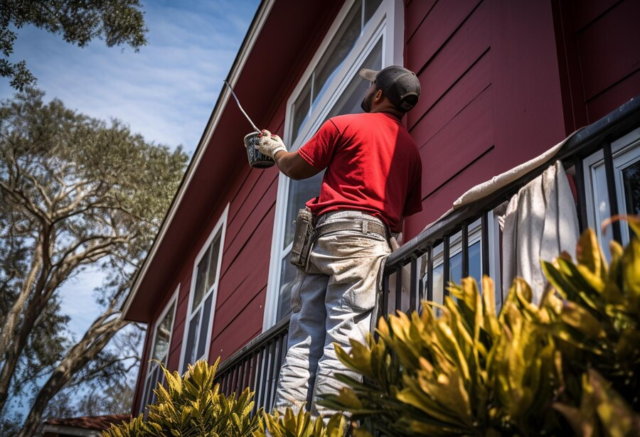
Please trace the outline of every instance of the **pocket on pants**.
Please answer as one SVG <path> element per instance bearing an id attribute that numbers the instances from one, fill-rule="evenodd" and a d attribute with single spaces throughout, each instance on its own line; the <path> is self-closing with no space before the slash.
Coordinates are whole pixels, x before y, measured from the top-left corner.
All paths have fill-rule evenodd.
<path id="1" fill-rule="evenodd" d="M 357 260 L 354 264 L 353 269 L 350 275 L 352 280 L 355 280 L 354 286 L 350 287 L 345 293 L 343 297 L 343 301 L 346 306 L 356 311 L 363 312 L 374 309 L 377 303 L 381 282 L 379 278 L 381 277 L 381 266 L 387 255 L 383 254 L 373 258 L 364 258 Z"/>

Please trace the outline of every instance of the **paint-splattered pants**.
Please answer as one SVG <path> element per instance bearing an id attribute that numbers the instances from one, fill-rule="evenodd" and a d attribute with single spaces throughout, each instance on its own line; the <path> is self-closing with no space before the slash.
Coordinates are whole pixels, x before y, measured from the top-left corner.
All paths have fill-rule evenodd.
<path id="1" fill-rule="evenodd" d="M 296 413 L 305 403 L 314 416 L 322 415 L 327 416 L 335 412 L 315 404 L 325 394 L 336 394 L 343 385 L 334 377 L 338 372 L 356 378 L 360 376 L 345 368 L 337 359 L 333 343 L 337 343 L 347 351 L 351 348 L 349 339 L 365 342 L 365 334 L 371 330 L 371 316 L 376 304 L 381 274 L 381 265 L 390 253 L 390 247 L 385 237 L 375 234 L 366 234 L 356 231 L 339 231 L 324 235 L 317 240 L 311 253 L 307 272 L 299 269 L 292 290 L 291 304 L 293 313 L 290 322 L 287 354 L 280 375 L 274 408 L 283 413 L 286 407 L 292 407 Z M 342 211 L 326 214 L 320 219 L 327 223 L 339 221 L 368 220 L 383 223 L 370 215 L 355 211 Z"/>

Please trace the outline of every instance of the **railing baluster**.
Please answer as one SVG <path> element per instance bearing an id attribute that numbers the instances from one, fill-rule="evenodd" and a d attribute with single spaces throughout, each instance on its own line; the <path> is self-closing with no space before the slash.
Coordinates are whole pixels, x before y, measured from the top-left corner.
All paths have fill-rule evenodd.
<path id="1" fill-rule="evenodd" d="M 277 387 L 277 382 L 280 369 L 281 345 L 280 339 L 274 339 L 274 348 L 273 365 L 271 373 L 271 380 L 270 384 L 273 390 L 271 391 L 268 406 L 269 404 L 269 411 L 273 409 Z"/>
<path id="2" fill-rule="evenodd" d="M 433 301 L 433 273 L 434 275 L 433 256 L 434 250 L 431 244 L 428 249 L 428 257 L 427 280 L 427 298 L 426 296 L 427 301 Z"/>
<path id="3" fill-rule="evenodd" d="M 383 277 L 382 290 L 382 302 L 381 309 L 377 317 L 386 317 L 388 313 L 388 302 L 390 289 L 389 284 L 389 275 L 385 274 Z"/>
<path id="4" fill-rule="evenodd" d="M 445 297 L 449 295 L 449 292 L 447 288 L 448 283 L 450 280 L 450 237 L 446 235 L 443 239 L 443 296 Z"/>
<path id="5" fill-rule="evenodd" d="M 585 181 L 584 164 L 582 158 L 577 158 L 574 165 L 575 171 L 575 180 L 578 199 L 578 217 L 580 232 L 582 232 L 588 228 L 588 215 L 586 201 L 586 192 Z"/>
<path id="6" fill-rule="evenodd" d="M 396 269 L 396 279 L 395 294 L 396 292 L 395 300 L 395 304 L 394 313 L 397 311 L 402 309 L 402 287 L 403 265 L 399 265 Z"/>
<path id="7" fill-rule="evenodd" d="M 412 312 L 416 310 L 417 306 L 417 302 L 419 298 L 419 294 L 417 276 L 418 276 L 417 267 L 417 258 L 412 256 L 411 263 L 411 269 L 410 286 L 409 284 L 410 292 L 410 300 L 409 311 Z"/>
<path id="8" fill-rule="evenodd" d="M 619 211 L 617 195 L 615 184 L 614 173 L 613 158 L 611 149 L 611 145 L 608 141 L 603 148 L 605 170 L 608 194 L 609 198 L 610 214 L 612 217 L 619 214 Z M 622 240 L 621 235 L 620 222 L 612 222 L 613 239 L 621 243 Z"/>
<path id="9" fill-rule="evenodd" d="M 490 266 L 489 235 L 489 226 L 488 213 L 486 210 L 481 217 L 481 257 L 482 275 L 490 275 Z"/>
<path id="10" fill-rule="evenodd" d="M 259 393 L 261 388 L 260 381 L 260 374 L 259 370 L 260 364 L 260 354 L 258 350 L 254 355 L 253 362 L 253 380 L 254 402 L 254 406 L 252 412 L 254 415 L 260 407 L 259 402 Z"/>
<path id="11" fill-rule="evenodd" d="M 466 222 L 462 224 L 461 233 L 461 278 L 469 277 L 469 264 L 468 245 L 469 247 L 468 238 L 468 225 Z"/>
<path id="12" fill-rule="evenodd" d="M 232 369 L 231 389 L 231 393 L 237 393 L 237 382 L 238 378 L 239 370 L 238 366 L 234 366 L 233 371 Z"/>
<path id="13" fill-rule="evenodd" d="M 259 408 L 264 406 L 264 393 L 266 389 L 265 382 L 266 384 L 265 376 L 266 364 L 267 358 L 266 347 L 262 347 L 260 351 L 260 364 L 258 374 L 259 394 L 256 395 L 256 401 L 258 408 Z"/>
<path id="14" fill-rule="evenodd" d="M 269 411 L 269 406 L 270 398 L 273 388 L 272 373 L 275 366 L 275 341 L 271 341 L 268 347 L 268 353 L 267 351 L 268 359 L 268 367 L 265 373 L 265 380 L 266 388 L 264 402 L 265 410 Z"/>
<path id="15" fill-rule="evenodd" d="M 249 381 L 248 385 L 253 392 L 254 390 L 254 394 L 257 389 L 256 383 L 256 379 L 255 377 L 257 373 L 258 355 L 255 351 L 251 356 L 250 363 L 250 368 Z M 254 401 L 255 399 L 255 394 L 254 396 Z"/>

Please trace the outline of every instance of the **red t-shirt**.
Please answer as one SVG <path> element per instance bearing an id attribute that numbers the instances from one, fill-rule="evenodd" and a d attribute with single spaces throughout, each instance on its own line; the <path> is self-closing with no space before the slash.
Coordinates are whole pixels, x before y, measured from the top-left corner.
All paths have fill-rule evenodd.
<path id="1" fill-rule="evenodd" d="M 299 154 L 304 160 L 317 169 L 327 169 L 323 179 L 319 197 L 309 201 L 307 205 L 315 215 L 340 210 L 359 210 L 380 218 L 393 230 L 397 230 L 402 218 L 422 211 L 421 184 L 422 167 L 420 155 L 413 139 L 397 118 L 384 113 L 365 113 L 334 117 L 325 122 L 312 139 L 299 149 Z"/>

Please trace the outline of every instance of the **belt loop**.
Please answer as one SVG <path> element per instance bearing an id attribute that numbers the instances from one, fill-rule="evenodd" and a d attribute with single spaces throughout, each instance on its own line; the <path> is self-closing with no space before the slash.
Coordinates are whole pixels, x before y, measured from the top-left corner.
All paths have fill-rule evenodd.
<path id="1" fill-rule="evenodd" d="M 362 233 L 366 235 L 367 233 L 368 235 L 368 221 L 366 220 L 362 220 Z"/>

